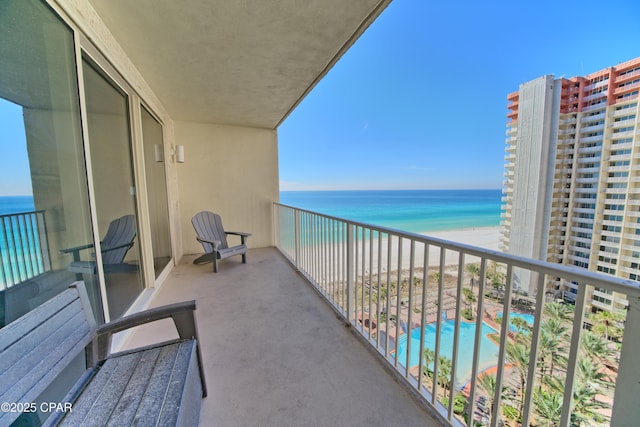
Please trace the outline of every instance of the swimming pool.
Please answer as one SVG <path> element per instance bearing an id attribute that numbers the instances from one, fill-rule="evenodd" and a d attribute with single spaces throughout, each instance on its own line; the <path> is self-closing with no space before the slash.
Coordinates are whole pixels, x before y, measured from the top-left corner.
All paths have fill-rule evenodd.
<path id="1" fill-rule="evenodd" d="M 460 326 L 458 363 L 456 377 L 454 383 L 456 387 L 461 385 L 471 378 L 473 356 L 473 344 L 475 339 L 476 323 L 461 322 Z M 479 372 L 497 364 L 498 356 L 498 346 L 491 341 L 487 335 L 498 332 L 483 322 L 482 327 L 482 334 L 479 359 Z M 440 355 L 452 359 L 454 329 L 455 323 L 454 319 L 442 322 L 440 345 Z M 409 360 L 410 367 L 417 366 L 420 361 L 420 328 L 416 328 L 411 331 L 411 352 Z M 425 347 L 435 351 L 436 323 L 428 324 L 425 330 Z M 400 336 L 398 347 L 399 363 L 405 367 L 407 355 L 407 334 Z M 433 368 L 432 361 L 429 368 Z"/>

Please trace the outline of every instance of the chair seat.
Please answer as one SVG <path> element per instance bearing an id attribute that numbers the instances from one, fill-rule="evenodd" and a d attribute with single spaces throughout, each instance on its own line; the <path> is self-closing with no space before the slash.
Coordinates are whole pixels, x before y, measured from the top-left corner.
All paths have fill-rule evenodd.
<path id="1" fill-rule="evenodd" d="M 93 275 L 96 274 L 96 263 L 92 261 L 74 261 L 69 264 L 68 271 L 76 273 Z"/>
<path id="2" fill-rule="evenodd" d="M 224 259 L 232 256 L 246 253 L 247 249 L 246 245 L 242 244 L 240 245 L 234 246 L 229 248 L 221 249 L 218 251 L 219 257 L 219 259 Z"/>
<path id="3" fill-rule="evenodd" d="M 68 271 L 81 274 L 88 274 L 93 275 L 97 274 L 97 267 L 96 262 L 92 261 L 74 261 L 69 264 Z M 123 273 L 134 272 L 138 270 L 138 266 L 134 264 L 122 263 L 116 264 L 103 264 L 103 269 L 105 273 Z"/>

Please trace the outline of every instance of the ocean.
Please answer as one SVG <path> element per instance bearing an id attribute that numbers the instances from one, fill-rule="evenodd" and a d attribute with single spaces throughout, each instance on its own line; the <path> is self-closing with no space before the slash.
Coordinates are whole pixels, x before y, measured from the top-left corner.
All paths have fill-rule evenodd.
<path id="1" fill-rule="evenodd" d="M 468 228 L 500 226 L 501 200 L 502 192 L 499 188 L 487 190 L 381 190 L 355 191 L 280 191 L 280 201 L 284 204 L 346 219 L 418 233 Z"/>
<path id="2" fill-rule="evenodd" d="M 0 215 L 33 211 L 35 209 L 34 206 L 33 196 L 29 195 L 23 196 L 0 196 Z"/>

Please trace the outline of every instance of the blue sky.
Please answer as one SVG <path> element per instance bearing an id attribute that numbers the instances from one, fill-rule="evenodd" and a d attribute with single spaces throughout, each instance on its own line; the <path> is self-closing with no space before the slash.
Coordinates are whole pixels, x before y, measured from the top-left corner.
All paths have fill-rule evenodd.
<path id="1" fill-rule="evenodd" d="M 28 166 L 29 163 L 26 148 L 26 139 L 23 125 L 23 119 L 22 108 L 10 102 L 4 100 L 0 97 L 0 147 L 3 153 L 0 157 L 0 195 L 27 195 L 32 193 L 30 172 Z"/>
<path id="2" fill-rule="evenodd" d="M 554 74 L 556 78 L 588 74 L 640 56 L 640 2 L 633 0 L 609 1 L 474 1 L 460 2 L 413 0 L 395 0 L 278 129 L 281 190 L 352 189 L 399 189 L 502 188 L 507 100 L 507 94 L 518 90 L 519 84 L 547 74 Z"/>
<path id="3" fill-rule="evenodd" d="M 282 190 L 337 189 L 500 188 L 502 184 L 507 94 L 517 90 L 520 83 L 548 74 L 569 77 L 591 73 L 640 56 L 640 0 L 584 1 L 523 0 L 509 1 L 472 1 L 394 0 L 391 4 L 279 128 L 279 169 Z M 31 194 L 31 187 L 24 137 L 21 108 L 0 99 L 0 194 Z"/>

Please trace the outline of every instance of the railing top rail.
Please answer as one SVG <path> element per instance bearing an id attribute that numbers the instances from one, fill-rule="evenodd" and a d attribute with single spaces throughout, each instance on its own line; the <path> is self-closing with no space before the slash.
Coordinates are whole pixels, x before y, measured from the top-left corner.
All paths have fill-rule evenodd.
<path id="1" fill-rule="evenodd" d="M 551 276 L 568 277 L 582 285 L 589 285 L 599 287 L 626 294 L 630 296 L 640 297 L 640 284 L 632 280 L 619 278 L 578 268 L 518 256 L 502 252 L 437 238 L 387 227 L 364 223 L 348 219 L 320 213 L 280 203 L 275 201 L 274 204 L 280 206 L 342 222 L 359 227 L 367 228 L 371 230 L 436 246 L 446 249 L 488 259 L 494 261 L 544 273 Z"/>
<path id="2" fill-rule="evenodd" d="M 17 212 L 4 214 L 0 214 L 0 219 L 7 217 L 32 214 L 40 213 L 44 213 L 46 211 L 44 210 L 35 210 L 33 211 Z"/>

